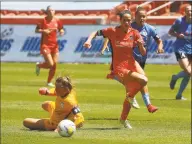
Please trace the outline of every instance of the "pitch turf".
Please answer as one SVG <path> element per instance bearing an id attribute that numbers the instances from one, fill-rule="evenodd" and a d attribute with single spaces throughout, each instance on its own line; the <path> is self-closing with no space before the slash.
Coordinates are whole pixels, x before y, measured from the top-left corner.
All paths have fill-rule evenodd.
<path id="1" fill-rule="evenodd" d="M 191 85 L 190 82 L 183 95 L 187 98 L 187 101 L 178 101 L 174 99 L 181 80 L 177 82 L 175 90 L 169 90 L 169 81 L 172 74 L 177 72 L 181 69 L 176 65 L 147 65 L 146 70 L 149 80 L 148 86 L 153 104 L 159 107 L 159 109 L 156 113 L 152 114 L 148 112 L 144 105 L 140 93 L 136 96 L 141 108 L 137 110 L 133 109 L 131 111 L 129 117 L 130 122 L 133 128 L 132 130 L 124 129 L 118 122 L 125 94 L 123 86 L 112 80 L 104 79 L 108 71 L 109 65 L 100 64 L 96 65 L 92 64 L 58 64 L 57 74 L 70 74 L 75 85 L 80 106 L 86 120 L 83 128 L 79 130 L 70 138 L 66 138 L 60 137 L 56 132 L 31 131 L 23 127 L 22 123 L 23 119 L 29 117 L 40 118 L 44 118 L 49 115 L 41 109 L 41 102 L 48 100 L 54 100 L 54 97 L 45 97 L 38 95 L 38 88 L 44 86 L 47 76 L 47 70 L 42 70 L 40 76 L 35 75 L 35 63 L 2 63 L 1 66 L 1 144 L 63 144 L 61 143 L 69 144 L 191 144 Z"/>

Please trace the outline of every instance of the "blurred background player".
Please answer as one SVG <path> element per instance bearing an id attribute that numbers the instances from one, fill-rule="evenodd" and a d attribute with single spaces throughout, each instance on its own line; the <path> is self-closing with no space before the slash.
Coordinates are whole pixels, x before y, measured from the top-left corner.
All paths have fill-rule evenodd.
<path id="1" fill-rule="evenodd" d="M 136 12 L 135 15 L 135 21 L 131 23 L 131 27 L 139 31 L 145 43 L 144 46 L 146 48 L 146 52 L 150 51 L 149 50 L 149 46 L 152 38 L 156 41 L 157 45 L 157 53 L 162 53 L 164 52 L 163 48 L 163 44 L 162 41 L 159 36 L 158 36 L 154 27 L 146 23 L 147 16 L 146 11 L 146 10 L 141 7 L 138 7 Z M 149 94 L 147 85 L 143 87 L 143 88 L 141 91 L 142 97 L 146 106 L 147 106 L 149 112 L 153 113 L 154 112 L 158 110 L 159 109 L 151 104 Z M 144 56 L 141 55 L 139 51 L 138 47 L 135 47 L 133 53 L 134 51 L 134 56 L 135 60 L 139 63 L 142 69 L 144 69 L 147 57 L 147 54 Z M 103 55 L 103 53 L 107 46 L 107 44 L 109 40 L 106 38 L 104 42 L 103 48 L 102 48 L 101 52 Z M 134 108 L 140 108 L 140 107 L 135 98 L 134 99 L 133 104 Z"/>
<path id="2" fill-rule="evenodd" d="M 121 114 L 120 121 L 124 126 L 126 128 L 132 129 L 130 128 L 132 128 L 128 121 L 127 120 L 128 115 L 132 105 L 134 96 L 142 89 L 142 87 L 146 85 L 148 80 L 143 70 L 135 60 L 133 56 L 133 49 L 137 44 L 142 55 L 146 55 L 146 51 L 143 45 L 143 40 L 141 36 L 137 30 L 131 28 L 131 19 L 132 19 L 130 11 L 126 10 L 120 13 L 120 19 L 121 25 L 114 28 L 111 27 L 91 33 L 87 40 L 84 44 L 84 47 L 89 48 L 91 47 L 91 42 L 94 37 L 99 36 L 107 37 L 110 41 L 112 48 L 112 59 L 111 72 L 107 77 L 109 78 L 116 79 L 125 86 L 126 90 L 126 97 L 123 104 L 123 109 Z"/>
<path id="3" fill-rule="evenodd" d="M 60 19 L 55 18 L 55 10 L 50 6 L 48 6 L 45 12 L 46 16 L 37 26 L 35 31 L 36 33 L 40 33 L 42 34 L 40 50 L 40 53 L 43 55 L 45 62 L 36 64 L 36 75 L 38 75 L 40 74 L 40 70 L 41 68 L 45 69 L 49 69 L 49 72 L 47 82 L 47 86 L 54 87 L 54 86 L 51 82 L 55 74 L 56 70 L 56 66 L 58 59 L 59 51 L 59 47 L 57 41 L 57 32 L 58 30 L 61 36 L 65 33 L 64 32 L 63 26 L 59 20 Z"/>
<path id="4" fill-rule="evenodd" d="M 170 86 L 171 89 L 174 89 L 176 82 L 179 78 L 183 78 L 182 82 L 181 82 L 179 90 L 177 94 L 176 95 L 176 99 L 179 100 L 185 100 L 187 99 L 183 97 L 182 94 L 186 87 L 190 79 L 190 77 L 192 74 L 191 70 L 192 58 L 192 23 L 192 10 L 191 5 L 190 5 L 186 7 L 185 12 L 185 16 L 178 18 L 174 23 L 170 29 L 169 32 L 170 35 L 176 37 L 176 40 L 173 46 L 175 52 L 176 58 L 180 66 L 184 71 L 182 71 L 175 75 L 172 75 Z"/>
<path id="5" fill-rule="evenodd" d="M 56 80 L 55 84 L 55 88 L 53 88 L 50 90 L 44 87 L 39 89 L 39 93 L 42 95 L 49 96 L 56 96 L 56 98 L 55 102 L 51 101 L 46 101 L 42 104 L 42 108 L 46 111 L 48 111 L 50 115 L 50 119 L 43 119 L 27 118 L 23 121 L 23 125 L 28 128 L 32 130 L 47 130 L 49 131 L 56 130 L 57 126 L 61 120 L 66 119 L 68 119 L 74 122 L 77 128 L 78 128 L 82 127 L 84 120 L 84 118 L 78 106 L 78 103 L 76 98 L 76 94 L 69 78 L 67 77 L 58 77 Z"/>

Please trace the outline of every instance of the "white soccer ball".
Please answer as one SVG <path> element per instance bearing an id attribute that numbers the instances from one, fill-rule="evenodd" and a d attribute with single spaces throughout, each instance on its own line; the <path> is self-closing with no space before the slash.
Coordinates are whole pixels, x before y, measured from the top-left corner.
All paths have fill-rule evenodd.
<path id="1" fill-rule="evenodd" d="M 75 125 L 71 120 L 65 119 L 66 120 L 62 120 L 58 125 L 58 132 L 60 136 L 65 137 L 71 137 L 74 133 L 76 130 L 76 126 Z"/>

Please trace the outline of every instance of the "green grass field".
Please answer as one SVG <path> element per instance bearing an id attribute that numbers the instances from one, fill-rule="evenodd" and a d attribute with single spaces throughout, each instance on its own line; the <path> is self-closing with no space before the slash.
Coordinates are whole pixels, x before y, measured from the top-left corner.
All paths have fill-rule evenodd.
<path id="1" fill-rule="evenodd" d="M 48 100 L 54 100 L 54 97 L 43 97 L 38 94 L 38 88 L 44 86 L 47 78 L 47 70 L 42 70 L 40 76 L 37 77 L 34 72 L 35 63 L 1 63 L 1 143 L 4 144 L 83 144 L 191 144 L 191 84 L 189 84 L 184 93 L 184 95 L 187 99 L 187 101 L 178 101 L 174 99 L 181 80 L 177 82 L 175 90 L 169 90 L 169 81 L 172 74 L 180 71 L 179 65 L 147 65 L 146 70 L 149 80 L 148 84 L 152 103 L 158 106 L 159 110 L 153 114 L 149 113 L 144 105 L 140 93 L 136 96 L 141 108 L 137 110 L 133 109 L 131 111 L 129 117 L 130 122 L 133 128 L 132 130 L 125 129 L 117 122 L 120 115 L 125 94 L 123 86 L 116 81 L 104 79 L 107 73 L 108 73 L 109 65 L 100 64 L 96 65 L 92 64 L 58 64 L 57 74 L 63 73 L 66 74 L 70 74 L 75 85 L 80 106 L 86 120 L 83 128 L 79 130 L 70 138 L 64 138 L 59 136 L 58 133 L 53 132 L 31 131 L 23 127 L 22 123 L 23 119 L 28 117 L 41 118 L 49 117 L 47 113 L 41 109 L 41 102 Z"/>

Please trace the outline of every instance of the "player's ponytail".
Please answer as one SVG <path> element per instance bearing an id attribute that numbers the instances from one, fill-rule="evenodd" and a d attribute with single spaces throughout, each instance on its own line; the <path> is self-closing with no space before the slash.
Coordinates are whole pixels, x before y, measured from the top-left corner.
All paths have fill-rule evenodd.
<path id="1" fill-rule="evenodd" d="M 49 7 L 48 5 L 46 9 L 41 9 L 42 12 L 47 15 L 48 11 L 52 6 L 50 4 Z"/>

